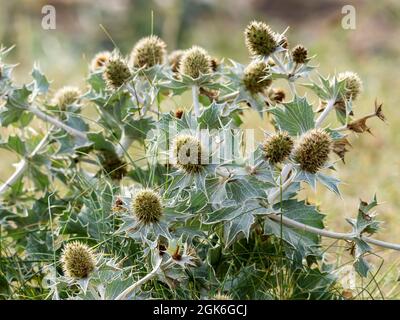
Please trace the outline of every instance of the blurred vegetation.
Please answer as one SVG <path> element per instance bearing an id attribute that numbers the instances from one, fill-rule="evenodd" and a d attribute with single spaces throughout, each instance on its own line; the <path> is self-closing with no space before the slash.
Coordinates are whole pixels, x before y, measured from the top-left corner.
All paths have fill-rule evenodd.
<path id="1" fill-rule="evenodd" d="M 353 70 L 359 73 L 364 82 L 365 92 L 354 108 L 357 117 L 372 112 L 375 98 L 384 103 L 384 111 L 389 125 L 373 120 L 369 123 L 373 134 L 351 135 L 350 142 L 354 146 L 346 156 L 346 164 L 340 164 L 340 177 L 345 183 L 342 187 L 343 201 L 337 201 L 332 194 L 321 190 L 315 194 L 307 190 L 303 195 L 318 203 L 324 203 L 323 211 L 328 213 L 328 227 L 338 230 L 345 230 L 344 218 L 354 215 L 360 198 L 368 200 L 377 192 L 379 202 L 384 202 L 378 209 L 386 231 L 380 235 L 384 241 L 400 242 L 400 156 L 398 152 L 400 144 L 400 97 L 398 90 L 400 83 L 400 43 L 396 40 L 400 38 L 400 2 L 396 0 L 373 1 L 309 0 L 266 1 L 248 0 L 223 1 L 201 0 L 100 0 L 96 1 L 82 0 L 36 0 L 0 0 L 0 42 L 5 46 L 16 45 L 9 62 L 20 64 L 14 78 L 19 82 L 26 81 L 34 61 L 38 61 L 47 77 L 53 80 L 52 91 L 66 84 L 83 86 L 82 77 L 87 71 L 87 65 L 93 55 L 100 50 L 113 50 L 114 44 L 100 26 L 104 27 L 122 52 L 128 54 L 136 41 L 141 37 L 153 33 L 162 37 L 168 43 L 168 50 L 190 47 L 194 42 L 204 47 L 221 60 L 226 55 L 245 64 L 249 59 L 242 35 L 243 30 L 249 20 L 258 19 L 268 22 L 274 29 L 282 31 L 288 26 L 291 45 L 304 44 L 312 55 L 316 55 L 315 63 L 321 64 L 324 76 L 333 71 Z M 397 252 L 382 252 L 382 256 L 396 267 L 380 276 L 383 288 L 390 282 L 390 290 L 396 290 L 394 284 L 398 277 Z M 41 26 L 41 7 L 50 3 L 56 7 L 57 30 L 43 30 Z M 355 30 L 346 30 L 341 27 L 342 7 L 347 3 L 356 7 L 357 26 Z M 4 181 L 13 172 L 12 163 L 16 160 L 10 153 L 2 151 L 2 168 L 0 172 L 0 180 Z M 269 128 L 267 119 L 260 119 L 257 114 L 249 112 L 245 117 L 247 127 L 257 128 L 261 138 L 261 129 Z M 0 134 L 8 134 L 3 130 Z"/>

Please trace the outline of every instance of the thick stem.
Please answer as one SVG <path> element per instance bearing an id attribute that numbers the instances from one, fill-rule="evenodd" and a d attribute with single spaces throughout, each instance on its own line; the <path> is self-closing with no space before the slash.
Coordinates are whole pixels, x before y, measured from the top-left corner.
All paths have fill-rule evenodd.
<path id="1" fill-rule="evenodd" d="M 80 131 L 65 124 L 59 120 L 43 112 L 36 107 L 35 107 L 31 105 L 27 108 L 27 110 L 35 115 L 42 120 L 50 123 L 56 127 L 64 130 L 71 135 L 77 138 L 83 139 L 84 140 L 88 140 L 87 135 L 83 132 Z"/>
<path id="2" fill-rule="evenodd" d="M 52 127 L 49 131 L 38 144 L 32 152 L 27 158 L 24 158 L 19 162 L 15 171 L 9 178 L 9 179 L 0 186 L 0 195 L 4 194 L 7 190 L 15 184 L 23 174 L 28 167 L 28 159 L 34 157 L 44 146 L 47 141 L 48 138 L 52 129 Z"/>
<path id="3" fill-rule="evenodd" d="M 119 295 L 114 299 L 116 300 L 125 300 L 129 294 L 151 279 L 157 274 L 161 267 L 162 260 L 160 259 L 159 261 L 152 271 L 144 277 L 139 280 L 130 286 L 126 289 Z M 170 261 L 167 261 L 164 266 L 169 265 Z"/>
<path id="4" fill-rule="evenodd" d="M 193 85 L 192 88 L 192 95 L 194 111 L 196 117 L 199 117 L 200 115 L 200 107 L 199 102 L 198 91 L 199 91 L 197 86 L 195 85 Z"/>
<path id="5" fill-rule="evenodd" d="M 119 157 L 122 157 L 124 154 L 129 148 L 133 142 L 134 140 L 135 139 L 131 136 L 126 135 L 125 132 L 122 132 L 122 134 L 118 146 L 117 144 L 116 152 Z"/>
<path id="6" fill-rule="evenodd" d="M 332 100 L 329 100 L 325 109 L 324 110 L 317 119 L 315 124 L 316 128 L 321 127 L 321 126 L 323 122 L 327 117 L 334 107 L 335 103 L 335 101 L 334 99 L 330 99 Z"/>
<path id="7" fill-rule="evenodd" d="M 283 224 L 289 227 L 291 227 L 315 234 L 325 237 L 335 239 L 353 241 L 357 235 L 353 233 L 340 233 L 322 229 L 319 229 L 296 221 L 279 214 L 272 214 L 267 216 L 268 218 L 275 221 Z M 390 243 L 382 241 L 367 237 L 362 236 L 361 239 L 368 243 L 378 246 L 399 251 L 400 251 L 400 245 L 398 244 Z"/>

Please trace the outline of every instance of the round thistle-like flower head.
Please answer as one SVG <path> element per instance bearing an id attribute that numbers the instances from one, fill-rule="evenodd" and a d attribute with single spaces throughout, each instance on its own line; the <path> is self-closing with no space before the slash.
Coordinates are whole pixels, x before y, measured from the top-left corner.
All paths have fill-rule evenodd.
<path id="1" fill-rule="evenodd" d="M 174 140 L 172 146 L 172 158 L 174 159 L 176 167 L 182 169 L 188 173 L 197 173 L 201 170 L 202 166 L 202 160 L 204 156 L 203 148 L 200 140 L 194 136 L 188 135 L 178 135 Z"/>
<path id="2" fill-rule="evenodd" d="M 176 50 L 172 52 L 171 52 L 168 57 L 168 62 L 171 67 L 171 68 L 174 73 L 178 73 L 179 71 L 179 67 L 183 54 L 184 56 L 184 51 L 182 50 Z"/>
<path id="3" fill-rule="evenodd" d="M 267 56 L 274 52 L 278 46 L 275 35 L 268 25 L 262 22 L 253 21 L 246 27 L 245 32 L 245 42 L 248 49 L 251 55 L 256 55 Z"/>
<path id="4" fill-rule="evenodd" d="M 108 60 L 105 66 L 105 71 L 104 69 L 103 77 L 106 82 L 108 87 L 115 90 L 119 88 L 131 77 L 131 73 L 128 66 L 124 60 L 118 57 L 113 57 Z"/>
<path id="5" fill-rule="evenodd" d="M 346 91 L 345 94 L 345 98 L 348 100 L 352 99 L 353 101 L 357 99 L 361 93 L 363 88 L 362 82 L 358 74 L 348 71 L 346 72 L 341 73 L 337 76 L 339 81 L 345 80 L 345 87 Z"/>
<path id="6" fill-rule="evenodd" d="M 272 164 L 283 162 L 290 154 L 293 148 L 294 143 L 291 137 L 285 132 L 280 132 L 276 134 L 266 138 L 262 145 L 262 149 L 264 153 L 266 159 Z"/>
<path id="7" fill-rule="evenodd" d="M 153 35 L 152 36 L 141 38 L 136 44 L 132 50 L 130 60 L 131 65 L 135 67 L 144 67 L 148 68 L 152 67 L 157 64 L 163 64 L 165 59 L 166 51 L 166 45 L 164 41 L 157 36 Z"/>
<path id="8" fill-rule="evenodd" d="M 76 87 L 66 86 L 57 91 L 54 96 L 52 100 L 52 104 L 57 106 L 62 110 L 66 110 L 67 106 L 71 105 L 78 102 L 81 94 L 80 90 Z"/>
<path id="9" fill-rule="evenodd" d="M 132 200 L 131 205 L 131 210 L 134 215 L 141 223 L 146 224 L 150 224 L 155 223 L 159 221 L 163 213 L 162 202 L 159 194 L 151 189 L 142 189 L 135 194 Z"/>
<path id="10" fill-rule="evenodd" d="M 180 73 L 189 76 L 194 79 L 198 78 L 202 74 L 208 74 L 212 72 L 212 63 L 211 58 L 207 52 L 207 51 L 202 48 L 197 46 L 193 46 L 193 47 L 185 52 L 182 57 L 179 68 Z"/>
<path id="11" fill-rule="evenodd" d="M 66 245 L 62 252 L 61 261 L 64 273 L 67 276 L 74 279 L 82 279 L 88 277 L 94 270 L 96 266 L 96 259 L 94 254 L 92 250 L 85 244 L 75 241 L 76 242 L 71 242 Z"/>
<path id="12" fill-rule="evenodd" d="M 296 47 L 292 49 L 292 53 L 293 61 L 296 63 L 300 64 L 304 64 L 306 61 L 308 56 L 308 52 L 306 48 L 305 47 L 301 45 L 297 45 Z"/>
<path id="13" fill-rule="evenodd" d="M 266 77 L 270 76 L 269 67 L 265 62 L 261 61 L 257 61 L 251 63 L 245 68 L 243 78 L 243 83 L 247 90 L 253 94 L 261 92 L 266 88 L 272 84 L 272 80 Z"/>
<path id="14" fill-rule="evenodd" d="M 90 67 L 91 71 L 96 71 L 104 67 L 110 58 L 111 57 L 111 53 L 108 51 L 102 51 L 104 52 L 100 52 L 95 55 L 90 64 Z"/>
<path id="15" fill-rule="evenodd" d="M 324 166 L 328 159 L 331 149 L 332 141 L 328 133 L 320 129 L 314 129 L 304 134 L 294 152 L 294 160 L 300 164 L 301 169 L 307 172 L 311 173 L 315 173 Z"/>

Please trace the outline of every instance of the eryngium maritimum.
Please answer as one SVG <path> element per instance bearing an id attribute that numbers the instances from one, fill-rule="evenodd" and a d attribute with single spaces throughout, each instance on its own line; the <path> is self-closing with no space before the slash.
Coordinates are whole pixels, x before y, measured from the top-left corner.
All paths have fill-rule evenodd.
<path id="1" fill-rule="evenodd" d="M 106 64 L 105 69 L 103 75 L 104 80 L 106 81 L 107 85 L 110 89 L 114 89 L 114 90 L 119 88 L 131 77 L 131 73 L 128 66 L 124 60 L 120 58 L 116 57 L 117 58 L 110 58 Z"/>
<path id="2" fill-rule="evenodd" d="M 52 104 L 57 106 L 62 110 L 66 110 L 67 106 L 71 105 L 78 102 L 81 94 L 80 90 L 76 87 L 66 86 L 57 91 L 54 96 L 52 100 Z"/>
<path id="3" fill-rule="evenodd" d="M 163 213 L 162 203 L 159 194 L 151 189 L 143 189 L 138 191 L 137 191 L 133 197 L 131 204 L 131 209 L 133 214 L 141 223 L 146 224 L 150 224 L 155 223 L 159 221 Z"/>
<path id="4" fill-rule="evenodd" d="M 248 49 L 251 55 L 267 56 L 273 53 L 277 49 L 278 45 L 276 40 L 276 36 L 267 24 L 263 23 L 264 22 L 253 21 L 246 27 L 245 32 L 245 42 Z"/>
<path id="5" fill-rule="evenodd" d="M 245 68 L 243 76 L 243 83 L 246 89 L 253 94 L 261 92 L 266 88 L 271 85 L 272 81 L 271 79 L 267 78 L 270 74 L 269 70 L 269 66 L 264 62 L 260 61 L 256 61 L 251 63 Z"/>
<path id="6" fill-rule="evenodd" d="M 323 167 L 329 158 L 329 154 L 331 150 L 332 141 L 328 133 L 327 133 L 321 129 L 313 129 L 303 135 L 298 145 L 295 149 L 294 154 L 294 160 L 300 165 L 301 169 L 307 172 L 311 173 L 315 173 Z"/>
<path id="7" fill-rule="evenodd" d="M 188 173 L 197 173 L 201 170 L 202 166 L 202 160 L 204 156 L 203 152 L 203 148 L 200 140 L 194 136 L 188 135 L 179 135 L 174 139 L 172 147 L 173 157 L 176 167 L 181 169 Z"/>
<path id="8" fill-rule="evenodd" d="M 179 68 L 180 73 L 189 76 L 194 79 L 198 78 L 202 74 L 208 74 L 212 72 L 212 63 L 211 58 L 207 52 L 207 51 L 202 48 L 197 46 L 193 46 L 193 47 L 185 52 L 182 57 Z"/>
<path id="9" fill-rule="evenodd" d="M 264 153 L 266 159 L 272 164 L 280 163 L 287 159 L 291 152 L 293 148 L 294 143 L 291 137 L 285 132 L 280 132 L 276 134 L 268 137 L 264 141 L 262 145 L 262 149 Z"/>
<path id="10" fill-rule="evenodd" d="M 339 81 L 345 80 L 345 98 L 348 100 L 352 99 L 353 101 L 357 99 L 361 93 L 363 88 L 362 82 L 358 74 L 350 71 L 346 71 L 346 72 L 341 73 L 337 76 Z"/>
<path id="11" fill-rule="evenodd" d="M 67 244 L 63 250 L 61 258 L 62 267 L 65 275 L 73 279 L 82 279 L 87 277 L 94 271 L 96 264 L 96 259 L 94 254 L 92 250 L 85 244 L 75 241 Z"/>
<path id="12" fill-rule="evenodd" d="M 303 64 L 307 61 L 308 53 L 307 49 L 303 46 L 301 45 L 297 45 L 296 47 L 292 49 L 292 55 L 294 63 Z"/>
<path id="13" fill-rule="evenodd" d="M 132 50 L 130 60 L 131 65 L 135 67 L 144 67 L 149 68 L 155 65 L 164 63 L 166 54 L 166 45 L 164 41 L 157 36 L 152 36 L 143 38 L 138 41 Z"/>
<path id="14" fill-rule="evenodd" d="M 92 71 L 96 71 L 104 67 L 110 58 L 111 57 L 111 53 L 108 51 L 102 51 L 104 52 L 100 52 L 95 55 L 90 64 L 90 68 Z"/>

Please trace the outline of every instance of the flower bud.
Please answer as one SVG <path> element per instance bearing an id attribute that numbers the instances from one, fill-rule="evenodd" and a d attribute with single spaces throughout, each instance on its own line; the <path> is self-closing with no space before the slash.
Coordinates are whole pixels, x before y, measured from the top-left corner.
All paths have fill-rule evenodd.
<path id="1" fill-rule="evenodd" d="M 304 134 L 294 152 L 294 160 L 300 164 L 301 169 L 307 172 L 311 173 L 315 173 L 323 167 L 329 158 L 329 154 L 331 150 L 332 141 L 328 133 L 320 129 L 314 129 Z"/>
<path id="2" fill-rule="evenodd" d="M 352 99 L 353 101 L 357 99 L 361 93 L 363 88 L 362 82 L 360 78 L 356 73 L 348 71 L 341 73 L 337 76 L 339 81 L 345 80 L 345 98 L 348 100 Z"/>
<path id="3" fill-rule="evenodd" d="M 245 32 L 245 42 L 248 49 L 251 55 L 267 56 L 271 54 L 275 51 L 278 46 L 276 39 L 276 37 L 272 31 L 269 26 L 262 22 L 253 21 L 246 27 Z"/>
<path id="4" fill-rule="evenodd" d="M 145 37 L 139 40 L 136 44 L 132 50 L 130 59 L 130 63 L 132 66 L 141 68 L 142 67 L 150 68 L 157 64 L 163 64 L 165 59 L 166 51 L 166 45 L 164 41 L 157 36 L 153 36 Z"/>
<path id="5" fill-rule="evenodd" d="M 266 88 L 271 85 L 272 81 L 271 79 L 267 78 L 270 75 L 269 66 L 265 63 L 261 61 L 257 61 L 249 64 L 244 71 L 243 79 L 243 83 L 247 90 L 253 94 L 261 92 Z"/>
<path id="6" fill-rule="evenodd" d="M 172 52 L 171 52 L 168 57 L 168 62 L 171 67 L 171 68 L 174 73 L 178 73 L 179 71 L 179 67 L 183 54 L 184 56 L 184 51 L 182 50 L 176 50 Z"/>
<path id="7" fill-rule="evenodd" d="M 92 250 L 85 244 L 75 241 L 67 244 L 63 250 L 61 258 L 62 267 L 65 275 L 71 278 L 76 279 L 81 279 L 86 278 L 94 271 L 96 264 L 96 259 L 94 254 Z"/>
<path id="8" fill-rule="evenodd" d="M 280 132 L 276 134 L 266 138 L 262 145 L 262 149 L 264 153 L 266 159 L 272 164 L 280 163 L 287 159 L 291 152 L 293 148 L 294 143 L 292 139 L 287 132 Z"/>
<path id="9" fill-rule="evenodd" d="M 197 46 L 193 46 L 193 47 L 185 52 L 182 57 L 179 69 L 180 73 L 189 76 L 194 79 L 196 79 L 202 74 L 208 74 L 212 72 L 212 65 L 211 58 L 207 52 L 207 51 L 202 48 Z"/>
<path id="10" fill-rule="evenodd" d="M 188 173 L 197 173 L 201 170 L 202 166 L 202 159 L 204 158 L 203 149 L 201 142 L 198 138 L 188 135 L 178 135 L 174 140 L 172 146 L 172 156 L 175 162 L 176 167 L 183 170 Z"/>
<path id="11" fill-rule="evenodd" d="M 110 58 L 108 62 L 106 63 L 104 72 L 103 77 L 106 82 L 108 87 L 115 90 L 119 88 L 131 77 L 131 73 L 128 66 L 125 61 L 120 58 L 116 57 L 114 58 Z"/>
<path id="12" fill-rule="evenodd" d="M 142 189 L 135 194 L 132 200 L 131 205 L 131 209 L 133 214 L 141 223 L 146 224 L 150 224 L 155 223 L 159 221 L 163 213 L 162 203 L 159 194 L 151 189 Z"/>
<path id="13" fill-rule="evenodd" d="M 81 94 L 80 90 L 76 87 L 66 86 L 57 91 L 54 96 L 52 100 L 52 105 L 57 105 L 60 109 L 64 111 L 68 106 L 78 102 L 81 95 Z"/>
<path id="14" fill-rule="evenodd" d="M 95 55 L 90 64 L 90 67 L 91 71 L 96 71 L 104 67 L 110 58 L 111 57 L 111 53 L 108 51 L 102 51 L 104 52 L 100 52 Z"/>
<path id="15" fill-rule="evenodd" d="M 303 46 L 301 45 L 297 45 L 296 47 L 292 49 L 292 53 L 293 61 L 296 63 L 300 64 L 304 64 L 307 60 L 308 53 L 307 49 Z"/>

